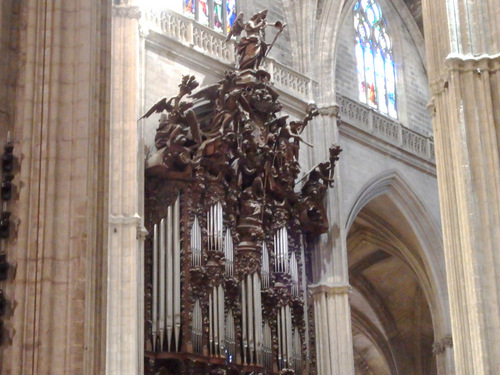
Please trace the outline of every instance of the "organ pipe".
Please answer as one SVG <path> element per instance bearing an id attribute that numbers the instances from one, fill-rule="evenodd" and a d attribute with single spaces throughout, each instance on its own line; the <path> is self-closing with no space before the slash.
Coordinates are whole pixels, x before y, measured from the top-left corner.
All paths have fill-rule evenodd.
<path id="1" fill-rule="evenodd" d="M 231 232 L 228 228 L 226 232 L 224 244 L 224 249 L 226 261 L 225 266 L 225 270 L 226 276 L 233 277 L 234 267 L 233 263 L 234 259 L 234 252 L 233 241 L 232 237 Z"/>
<path id="2" fill-rule="evenodd" d="M 297 375 L 301 375 L 302 373 L 302 348 L 299 331 L 298 330 L 296 326 L 295 328 L 292 337 L 292 349 L 293 365 L 292 367 Z"/>
<path id="3" fill-rule="evenodd" d="M 299 293 L 299 287 L 298 282 L 299 278 L 298 271 L 298 267 L 296 257 L 294 252 L 292 252 L 290 260 L 290 271 L 292 283 L 292 296 L 297 297 Z"/>
<path id="4" fill-rule="evenodd" d="M 194 353 L 203 354 L 203 334 L 208 331 L 208 348 L 211 356 L 226 357 L 226 363 L 235 363 L 237 356 L 237 344 L 241 339 L 243 359 L 243 364 L 261 366 L 272 372 L 274 359 L 278 358 L 278 369 L 291 368 L 299 375 L 302 371 L 302 342 L 298 329 L 293 327 L 291 307 L 287 305 L 280 307 L 277 314 L 277 353 L 273 353 L 273 339 L 269 323 L 263 319 L 262 298 L 262 290 L 270 288 L 270 262 L 267 244 L 263 241 L 262 246 L 260 276 L 258 272 L 245 275 L 241 283 L 241 337 L 237 337 L 234 325 L 234 313 L 231 308 L 225 315 L 225 293 L 223 283 L 212 287 L 208 297 L 208 330 L 204 331 L 203 325 L 202 308 L 203 300 L 197 299 L 193 307 L 191 339 Z M 181 328 L 181 241 L 180 200 L 178 198 L 175 203 L 167 208 L 165 217 L 153 228 L 153 245 L 152 338 L 154 351 L 165 351 L 174 352 L 180 350 Z M 224 253 L 226 278 L 234 275 L 234 246 L 231 231 L 228 227 L 223 233 L 223 218 L 222 205 L 218 203 L 209 207 L 207 214 L 207 244 L 214 251 Z M 289 273 L 291 277 L 291 292 L 294 297 L 299 297 L 299 280 L 304 280 L 304 275 L 299 275 L 296 249 L 289 254 L 288 233 L 286 227 L 282 227 L 274 234 L 275 260 L 275 272 Z M 198 217 L 195 216 L 190 230 L 191 266 L 202 267 L 202 230 Z M 303 248 L 300 260 L 303 264 Z"/>
<path id="5" fill-rule="evenodd" d="M 165 300 L 165 269 L 166 263 L 165 256 L 166 258 L 165 239 L 165 221 L 163 218 L 160 222 L 160 277 L 159 284 L 160 282 L 159 309 L 159 322 L 160 344 L 160 350 L 163 350 L 164 337 L 165 321 L 165 313 L 166 309 Z"/>
<path id="6" fill-rule="evenodd" d="M 217 287 L 213 287 L 212 292 L 209 297 L 209 348 L 210 354 L 219 356 L 220 355 L 224 355 L 224 337 L 225 333 L 224 304 L 224 289 L 221 284 Z"/>
<path id="7" fill-rule="evenodd" d="M 156 351 L 156 345 L 158 330 L 158 274 L 158 225 L 155 224 L 153 234 L 153 267 L 152 300 L 152 343 L 153 351 Z"/>
<path id="8" fill-rule="evenodd" d="M 261 269 L 262 281 L 262 285 L 263 289 L 269 289 L 270 277 L 269 255 L 265 241 L 262 246 L 262 265 Z"/>
<path id="9" fill-rule="evenodd" d="M 269 371 L 272 371 L 273 363 L 272 365 L 273 355 L 272 338 L 271 329 L 269 324 L 267 321 L 264 323 L 263 332 L 263 364 L 265 368 Z"/>
<path id="10" fill-rule="evenodd" d="M 173 287 L 174 303 L 174 335 L 175 333 L 174 342 L 174 351 L 176 351 L 179 346 L 180 338 L 181 314 L 181 297 L 180 274 L 181 271 L 180 260 L 180 198 L 178 197 L 174 205 L 174 246 L 173 261 L 174 273 L 173 271 L 174 279 Z"/>
<path id="11" fill-rule="evenodd" d="M 225 341 L 226 355 L 226 359 L 227 363 L 233 363 L 236 358 L 236 344 L 235 327 L 233 313 L 232 308 L 228 313 L 226 320 L 225 329 L 225 338 L 224 336 Z"/>
<path id="12" fill-rule="evenodd" d="M 208 248 L 211 249 L 222 252 L 223 250 L 223 210 L 220 201 L 214 205 L 210 206 L 207 216 Z"/>
<path id="13" fill-rule="evenodd" d="M 166 228 L 165 229 L 167 235 L 166 250 L 166 263 L 167 267 L 166 272 L 166 337 L 166 347 L 167 351 L 170 351 L 170 345 L 172 333 L 173 323 L 173 256 L 172 258 L 173 250 L 173 234 L 171 229 L 173 226 L 173 213 L 172 206 L 169 206 L 167 212 Z"/>
<path id="14" fill-rule="evenodd" d="M 191 247 L 192 257 L 191 262 L 192 266 L 197 267 L 201 266 L 202 239 L 201 238 L 201 229 L 198 218 L 195 216 L 191 229 Z"/>
<path id="15" fill-rule="evenodd" d="M 287 367 L 291 367 L 292 357 L 292 323 L 291 310 L 289 305 L 285 306 L 285 315 L 286 333 L 287 331 L 286 340 L 286 351 Z"/>
<path id="16" fill-rule="evenodd" d="M 262 318 L 261 287 L 261 282 L 258 274 L 254 272 L 253 277 L 253 286 L 255 313 L 255 344 L 256 358 L 255 363 L 262 366 L 262 343 L 263 337 L 262 328 Z"/>
<path id="17" fill-rule="evenodd" d="M 193 349 L 195 353 L 202 354 L 203 350 L 202 345 L 203 327 L 201 305 L 200 307 L 200 302 L 197 298 L 194 305 L 192 323 L 192 339 Z"/>
<path id="18" fill-rule="evenodd" d="M 241 302 L 242 310 L 242 317 L 241 315 L 242 323 L 242 331 L 243 353 L 243 364 L 248 363 L 247 360 L 248 339 L 247 334 L 247 313 L 246 304 L 247 300 L 246 285 L 245 279 L 243 279 L 242 284 L 242 304 Z"/>
<path id="19" fill-rule="evenodd" d="M 247 330 L 248 334 L 249 358 L 249 363 L 255 363 L 255 352 L 254 329 L 255 322 L 254 315 L 254 306 L 253 302 L 254 296 L 251 275 L 247 275 L 246 283 L 247 291 L 247 311 L 248 315 L 247 322 L 248 326 Z"/>
<path id="20" fill-rule="evenodd" d="M 220 286 L 219 284 L 218 291 L 218 325 L 219 329 L 218 333 L 219 345 L 219 355 L 224 355 L 224 325 L 225 321 L 224 316 L 224 302 L 225 298 L 224 293 L 224 289 L 221 284 Z"/>
<path id="21" fill-rule="evenodd" d="M 278 272 L 288 273 L 288 236 L 286 227 L 284 227 L 279 229 L 276 233 L 274 237 L 275 253 L 275 271 Z"/>
<path id="22" fill-rule="evenodd" d="M 180 210 L 179 199 L 177 199 L 174 205 L 168 206 L 165 218 L 161 219 L 160 223 L 154 226 L 153 237 L 153 284 L 152 303 L 153 309 L 152 316 L 153 338 L 154 351 L 177 351 L 180 341 L 181 312 L 180 259 Z"/>

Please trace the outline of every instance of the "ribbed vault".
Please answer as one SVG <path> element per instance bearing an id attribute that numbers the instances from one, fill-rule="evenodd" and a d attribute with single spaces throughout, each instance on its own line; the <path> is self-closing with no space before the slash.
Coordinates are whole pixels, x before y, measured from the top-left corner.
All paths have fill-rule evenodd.
<path id="1" fill-rule="evenodd" d="M 389 184 L 375 185 L 374 192 L 365 194 L 351 222 L 347 239 L 349 259 L 349 276 L 353 291 L 351 301 L 353 328 L 353 340 L 357 374 L 392 375 L 401 374 L 432 375 L 437 373 L 435 358 L 432 352 L 432 345 L 434 341 L 434 330 L 432 310 L 436 314 L 433 301 L 436 297 L 425 253 L 418 235 L 408 221 L 407 216 L 388 188 Z"/>

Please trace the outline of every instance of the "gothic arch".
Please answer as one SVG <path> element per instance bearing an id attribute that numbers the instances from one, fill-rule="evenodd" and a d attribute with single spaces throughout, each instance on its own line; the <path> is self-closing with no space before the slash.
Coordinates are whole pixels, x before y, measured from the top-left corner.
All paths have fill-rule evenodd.
<path id="1" fill-rule="evenodd" d="M 375 289 L 361 272 L 389 258 L 405 272 L 399 274 L 399 277 L 412 274 L 416 281 L 411 287 L 421 288 L 421 293 L 428 306 L 432 324 L 432 329 L 435 341 L 444 336 L 449 330 L 446 317 L 448 313 L 444 266 L 440 251 L 435 251 L 436 247 L 441 248 L 442 242 L 438 224 L 410 186 L 397 171 L 389 170 L 371 179 L 360 191 L 348 214 L 346 223 L 347 243 L 351 284 L 366 295 L 375 293 Z M 386 331 L 395 331 L 390 322 L 392 318 L 389 309 L 380 308 L 379 313 Z M 409 365 L 400 360 L 399 371 L 403 370 Z M 376 306 L 383 306 L 383 303 L 375 299 L 370 302 Z M 393 347 L 399 347 L 398 340 L 393 340 Z M 389 217 L 391 213 L 395 217 Z"/>

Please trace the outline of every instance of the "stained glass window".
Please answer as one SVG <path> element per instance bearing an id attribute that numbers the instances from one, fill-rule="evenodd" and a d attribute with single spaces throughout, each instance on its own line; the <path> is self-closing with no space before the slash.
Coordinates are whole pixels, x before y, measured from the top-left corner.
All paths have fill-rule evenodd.
<path id="1" fill-rule="evenodd" d="M 396 102 L 396 89 L 395 72 L 392 48 L 392 42 L 387 32 L 387 26 L 382 14 L 381 7 L 373 0 L 358 0 L 355 4 L 353 9 L 354 15 L 354 25 L 356 36 L 355 54 L 357 63 L 358 88 L 359 92 L 359 100 L 378 110 L 397 119 Z"/>
<path id="2" fill-rule="evenodd" d="M 209 11 L 208 7 L 207 0 L 198 0 L 198 22 L 202 24 L 203 25 L 208 26 L 209 24 Z"/>
<path id="3" fill-rule="evenodd" d="M 197 0 L 184 0 L 184 14 L 189 17 L 191 18 L 195 18 L 195 1 Z"/>
<path id="4" fill-rule="evenodd" d="M 226 16 L 227 14 L 226 21 L 226 31 L 228 34 L 236 18 L 236 0 L 226 0 Z"/>
<path id="5" fill-rule="evenodd" d="M 222 0 L 214 0 L 214 10 L 213 14 L 214 20 L 214 26 L 213 24 L 214 29 L 220 32 L 224 31 L 223 30 L 223 13 Z"/>
<path id="6" fill-rule="evenodd" d="M 201 24 L 222 33 L 228 33 L 230 30 L 236 18 L 236 0 L 183 0 L 183 5 L 184 13 L 187 17 L 192 18 Z"/>

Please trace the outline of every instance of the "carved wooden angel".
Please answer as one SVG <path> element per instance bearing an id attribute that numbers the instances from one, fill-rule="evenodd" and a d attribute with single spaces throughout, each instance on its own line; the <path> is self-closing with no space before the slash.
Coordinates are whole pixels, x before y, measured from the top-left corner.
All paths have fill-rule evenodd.
<path id="1" fill-rule="evenodd" d="M 233 36 L 239 36 L 243 30 L 246 32 L 246 36 L 241 38 L 237 45 L 237 50 L 239 57 L 239 70 L 252 69 L 258 69 L 263 59 L 267 54 L 269 45 L 265 42 L 265 28 L 269 25 L 266 20 L 268 10 L 264 10 L 253 15 L 248 22 L 244 23 L 243 20 L 243 13 L 239 14 L 231 31 L 228 36 L 228 40 Z M 277 27 L 280 33 L 286 25 L 278 21 L 271 26 Z"/>

